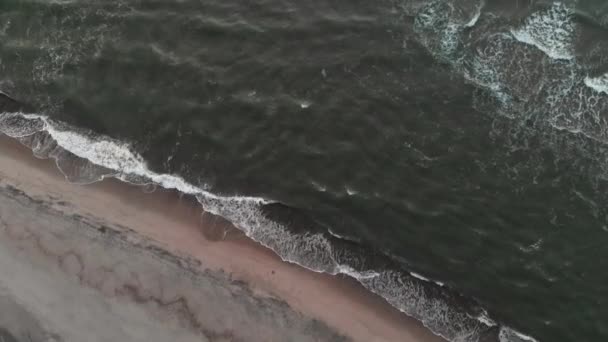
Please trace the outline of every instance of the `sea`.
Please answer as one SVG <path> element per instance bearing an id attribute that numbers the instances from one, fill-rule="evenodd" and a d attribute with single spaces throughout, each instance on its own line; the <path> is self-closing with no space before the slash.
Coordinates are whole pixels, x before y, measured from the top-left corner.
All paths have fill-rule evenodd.
<path id="1" fill-rule="evenodd" d="M 28 145 L 39 158 L 53 158 L 69 181 L 86 185 L 109 177 L 144 186 L 147 191 L 170 189 L 195 197 L 206 211 L 225 217 L 252 239 L 273 250 L 283 259 L 315 271 L 351 278 L 450 342 L 608 341 L 608 0 L 487 0 L 0 0 L 0 131 Z"/>

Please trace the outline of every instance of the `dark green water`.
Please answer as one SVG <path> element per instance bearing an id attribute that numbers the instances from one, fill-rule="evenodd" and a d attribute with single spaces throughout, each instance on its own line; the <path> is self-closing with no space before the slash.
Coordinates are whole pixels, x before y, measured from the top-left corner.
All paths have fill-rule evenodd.
<path id="1" fill-rule="evenodd" d="M 608 229 L 606 204 L 608 183 L 608 5 L 602 1 L 554 2 L 550 1 L 400 0 L 375 1 L 213 0 L 20 1 L 0 0 L 0 89 L 48 119 L 1 114 L 0 127 L 5 134 L 20 135 L 39 153 L 59 159 L 78 156 L 106 169 L 79 162 L 85 171 L 67 167 L 76 181 L 90 181 L 104 173 L 135 182 L 152 181 L 196 195 L 205 208 L 228 217 L 255 239 L 273 248 L 286 259 L 317 270 L 354 275 L 370 289 L 452 341 L 522 341 L 507 326 L 542 341 L 605 341 L 608 337 Z M 477 320 L 483 307 L 499 327 L 489 327 Z M 410 276 L 408 270 L 437 281 L 441 286 Z M 57 151 L 55 142 L 72 154 Z M 182 178 L 198 190 L 187 188 Z"/>

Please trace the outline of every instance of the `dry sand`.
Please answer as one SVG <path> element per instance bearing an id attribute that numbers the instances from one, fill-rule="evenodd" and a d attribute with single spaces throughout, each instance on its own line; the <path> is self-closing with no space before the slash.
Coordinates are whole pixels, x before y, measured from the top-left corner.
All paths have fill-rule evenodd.
<path id="1" fill-rule="evenodd" d="M 0 140 L 0 338 L 11 342 L 11 335 L 19 341 L 147 341 L 366 341 L 443 341 L 414 320 L 397 311 L 380 298 L 369 293 L 351 279 L 316 273 L 282 261 L 275 254 L 243 236 L 226 221 L 203 212 L 194 200 L 163 189 L 147 194 L 142 188 L 110 180 L 85 186 L 70 184 L 56 168 L 53 161 L 35 159 L 29 150 L 12 140 L 2 136 Z"/>

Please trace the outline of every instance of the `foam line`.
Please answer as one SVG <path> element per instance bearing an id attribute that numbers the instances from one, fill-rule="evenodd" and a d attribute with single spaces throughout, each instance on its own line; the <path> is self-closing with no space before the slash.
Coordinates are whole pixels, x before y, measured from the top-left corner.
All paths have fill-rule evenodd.
<path id="1" fill-rule="evenodd" d="M 294 263 L 313 271 L 334 274 L 345 274 L 357 280 L 368 290 L 384 298 L 387 302 L 406 314 L 419 320 L 434 333 L 451 341 L 477 341 L 490 326 L 491 319 L 485 315 L 481 317 L 472 317 L 461 309 L 454 307 L 446 300 L 429 294 L 426 283 L 438 286 L 432 281 L 418 274 L 413 275 L 393 270 L 358 270 L 343 260 L 344 251 L 336 251 L 326 236 L 319 233 L 295 234 L 284 226 L 266 217 L 262 211 L 262 206 L 273 202 L 264 198 L 243 196 L 222 196 L 211 193 L 198 186 L 193 185 L 176 175 L 162 174 L 150 170 L 144 159 L 127 144 L 70 127 L 39 114 L 11 113 L 0 113 L 0 132 L 15 138 L 24 138 L 44 131 L 51 139 L 45 139 L 46 143 L 55 143 L 61 148 L 86 161 L 113 171 L 101 177 L 114 177 L 127 182 L 134 178 L 146 180 L 149 184 L 157 184 L 167 189 L 173 189 L 196 197 L 206 211 L 223 217 L 230 221 L 252 239 L 273 250 L 285 261 Z M 509 328 L 505 328 L 501 342 L 535 341 Z"/>

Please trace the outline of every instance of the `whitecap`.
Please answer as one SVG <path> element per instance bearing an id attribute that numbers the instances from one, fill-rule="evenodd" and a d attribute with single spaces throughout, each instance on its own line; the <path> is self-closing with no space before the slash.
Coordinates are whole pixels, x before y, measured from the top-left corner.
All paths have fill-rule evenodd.
<path id="1" fill-rule="evenodd" d="M 339 265 L 337 269 L 338 273 L 348 275 L 355 279 L 359 280 L 363 280 L 375 278 L 379 276 L 380 275 L 378 272 L 374 271 L 367 271 L 361 272 L 357 271 L 351 267 L 346 265 Z"/>
<path id="2" fill-rule="evenodd" d="M 511 30 L 512 35 L 519 41 L 523 43 L 535 46 L 553 59 L 574 59 L 574 41 L 576 38 L 576 25 L 573 20 L 574 9 L 560 3 L 555 3 L 547 9 L 536 12 L 529 16 L 520 27 Z"/>
<path id="3" fill-rule="evenodd" d="M 442 287 L 445 285 L 443 282 L 438 281 L 430 279 L 418 273 L 413 272 L 409 272 L 410 275 L 413 276 L 413 277 L 426 282 L 430 282 Z"/>
<path id="4" fill-rule="evenodd" d="M 476 11 L 470 21 L 463 26 L 470 28 L 474 26 L 478 21 L 480 17 L 481 13 L 482 10 L 485 4 L 485 2 L 486 1 L 482 0 L 479 5 L 476 9 Z"/>
<path id="5" fill-rule="evenodd" d="M 532 337 L 519 332 L 513 329 L 507 327 L 503 327 L 500 329 L 499 336 L 499 341 L 502 342 L 538 342 L 538 340 L 537 340 Z"/>
<path id="6" fill-rule="evenodd" d="M 423 276 L 419 274 L 414 272 L 410 272 L 410 276 L 411 275 L 416 278 L 427 282 L 430 282 L 430 279 Z"/>
<path id="7" fill-rule="evenodd" d="M 480 314 L 476 317 L 477 319 L 478 320 L 484 324 L 490 327 L 495 326 L 497 325 L 495 321 L 490 318 L 488 314 L 485 310 L 482 310 L 481 314 Z"/>
<path id="8" fill-rule="evenodd" d="M 596 92 L 608 94 L 608 74 L 604 74 L 596 77 L 591 77 L 589 76 L 585 77 L 584 82 L 585 85 L 590 88 L 596 91 Z"/>
<path id="9" fill-rule="evenodd" d="M 306 109 L 310 107 L 313 104 L 310 102 L 305 100 L 300 102 L 300 106 L 302 109 Z"/>
<path id="10" fill-rule="evenodd" d="M 453 4 L 443 1 L 432 1 L 427 3 L 417 14 L 415 18 L 414 29 L 418 33 L 420 42 L 433 54 L 442 59 L 451 60 L 451 56 L 455 53 L 459 46 L 460 42 L 459 34 L 463 26 L 456 17 Z"/>
<path id="11" fill-rule="evenodd" d="M 311 183 L 316 190 L 321 192 L 325 192 L 327 191 L 327 187 L 318 183 L 314 181 L 311 181 Z"/>

